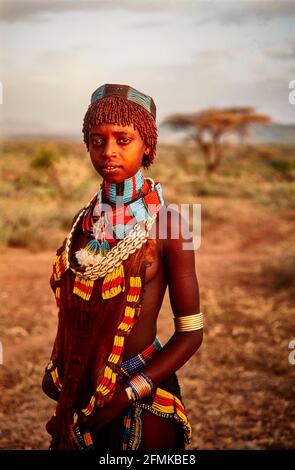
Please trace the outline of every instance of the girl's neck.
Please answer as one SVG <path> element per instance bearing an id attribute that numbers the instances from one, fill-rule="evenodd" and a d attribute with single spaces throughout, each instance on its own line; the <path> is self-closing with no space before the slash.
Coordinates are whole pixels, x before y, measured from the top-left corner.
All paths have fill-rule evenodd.
<path id="1" fill-rule="evenodd" d="M 128 178 L 123 181 L 119 183 L 109 183 L 105 180 L 103 180 L 102 185 L 102 197 L 104 202 L 108 202 L 116 204 L 117 200 L 116 197 L 119 196 L 123 197 L 123 204 L 128 203 L 136 199 L 140 195 L 141 189 L 144 183 L 144 177 L 141 169 L 139 169 L 132 177 Z"/>

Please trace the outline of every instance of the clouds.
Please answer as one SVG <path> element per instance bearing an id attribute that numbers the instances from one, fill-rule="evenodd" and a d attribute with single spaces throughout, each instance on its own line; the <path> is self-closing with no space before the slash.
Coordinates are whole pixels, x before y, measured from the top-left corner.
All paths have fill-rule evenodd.
<path id="1" fill-rule="evenodd" d="M 270 47 L 266 47 L 264 50 L 265 54 L 274 59 L 285 60 L 289 60 L 293 62 L 294 65 L 295 53 L 295 37 L 291 37 L 290 39 L 283 44 Z"/>
<path id="2" fill-rule="evenodd" d="M 89 11 L 104 7 L 107 5 L 107 1 L 98 1 L 98 2 L 91 0 L 87 1 L 69 0 L 2 0 L 1 9 L 1 17 L 2 21 L 10 22 L 25 21 L 39 21 L 42 14 L 55 13 L 59 13 L 67 11 L 83 11 L 87 10 Z"/>
<path id="3" fill-rule="evenodd" d="M 221 24 L 240 24 L 255 21 L 262 23 L 266 23 L 281 18 L 295 18 L 295 4 L 294 0 L 235 0 L 220 0 L 222 1 L 214 0 L 213 1 L 197 2 L 197 4 L 200 8 L 202 2 L 202 9 L 198 9 L 201 16 L 196 20 L 196 24 L 202 24 L 212 22 L 217 22 Z"/>
<path id="4" fill-rule="evenodd" d="M 146 13 L 151 12 L 189 9 L 193 14 L 197 15 L 196 24 L 201 24 L 206 22 L 215 21 L 226 23 L 239 23 L 251 20 L 255 18 L 261 21 L 269 21 L 281 17 L 295 17 L 295 2 L 291 0 L 180 0 L 2 0 L 1 5 L 1 20 L 7 22 L 30 21 L 48 21 L 52 16 L 52 14 L 68 12 L 96 12 L 108 10 L 124 9 L 129 11 Z"/>
<path id="5" fill-rule="evenodd" d="M 102 83 L 126 83 L 154 97 L 157 105 L 159 120 L 171 112 L 192 112 L 206 107 L 240 105 L 253 105 L 261 112 L 270 113 L 275 119 L 295 121 L 295 106 L 290 106 L 287 99 L 289 81 L 295 78 L 295 39 L 293 31 L 295 3 L 287 1 L 255 1 L 141 0 L 21 0 L 6 0 L 0 4 L 5 7 L 4 12 L 5 23 L 1 24 L 2 46 L 0 51 L 4 89 L 4 104 L 2 109 L 8 127 L 13 128 L 14 121 L 19 129 L 22 122 L 37 123 L 45 129 L 67 133 L 80 133 L 82 118 L 88 105 L 91 92 Z M 41 132 L 41 128 L 36 126 L 36 131 Z"/>
<path id="6" fill-rule="evenodd" d="M 144 12 L 162 10 L 181 7 L 184 3 L 179 0 L 174 1 L 170 0 L 151 0 L 147 1 L 135 0 L 2 0 L 1 9 L 1 17 L 2 21 L 10 22 L 25 21 L 36 21 L 49 19 L 47 14 L 52 14 L 68 12 L 97 12 L 101 10 L 120 9 L 125 9 Z"/>

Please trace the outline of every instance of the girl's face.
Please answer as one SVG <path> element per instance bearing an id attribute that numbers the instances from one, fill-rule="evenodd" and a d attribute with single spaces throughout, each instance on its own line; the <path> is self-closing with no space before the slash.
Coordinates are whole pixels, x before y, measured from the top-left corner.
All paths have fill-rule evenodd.
<path id="1" fill-rule="evenodd" d="M 122 126 L 115 124 L 100 124 L 92 127 L 89 134 L 89 151 L 92 163 L 97 172 L 107 181 L 111 183 L 118 183 L 134 175 L 141 166 L 144 153 L 148 154 L 149 150 L 142 139 L 138 131 L 133 125 L 127 126 Z"/>

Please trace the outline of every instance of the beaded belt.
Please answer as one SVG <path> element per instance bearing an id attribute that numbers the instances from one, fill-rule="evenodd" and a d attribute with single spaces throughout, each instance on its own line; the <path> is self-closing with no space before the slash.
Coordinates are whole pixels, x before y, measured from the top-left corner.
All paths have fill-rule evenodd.
<path id="1" fill-rule="evenodd" d="M 149 360 L 155 355 L 155 353 L 161 350 L 162 346 L 160 342 L 157 337 L 156 337 L 151 345 L 142 352 L 122 362 L 121 369 L 122 373 L 127 377 L 130 377 L 141 371 Z"/>

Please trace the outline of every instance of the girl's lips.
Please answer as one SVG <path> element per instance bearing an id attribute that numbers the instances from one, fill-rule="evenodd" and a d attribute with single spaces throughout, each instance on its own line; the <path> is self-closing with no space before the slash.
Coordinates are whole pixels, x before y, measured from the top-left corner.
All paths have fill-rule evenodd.
<path id="1" fill-rule="evenodd" d="M 117 172 L 119 169 L 119 167 L 117 166 L 104 166 L 103 168 L 102 166 L 102 171 L 108 174 L 112 174 Z"/>

